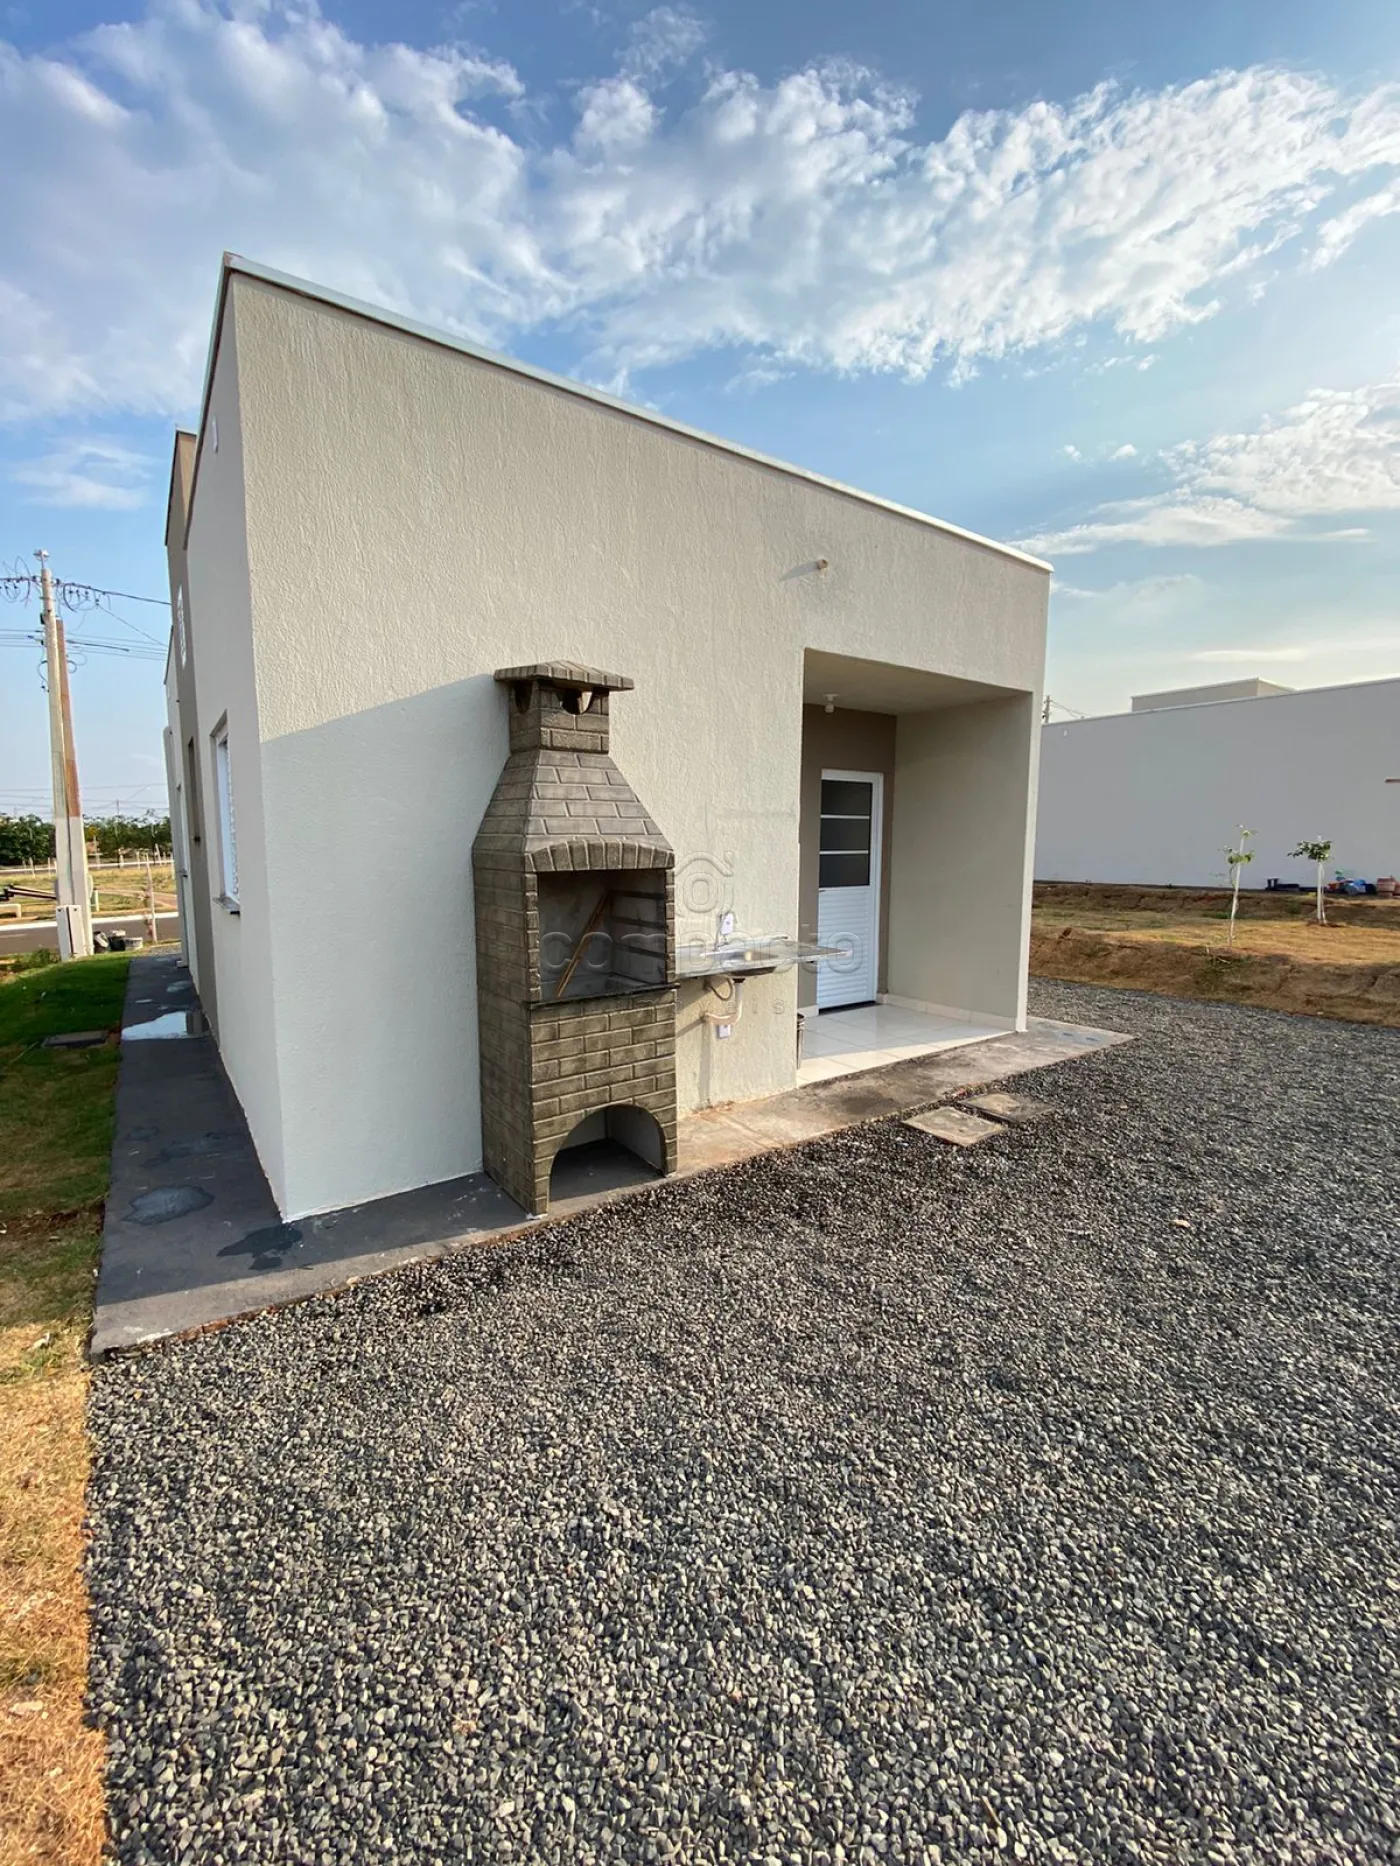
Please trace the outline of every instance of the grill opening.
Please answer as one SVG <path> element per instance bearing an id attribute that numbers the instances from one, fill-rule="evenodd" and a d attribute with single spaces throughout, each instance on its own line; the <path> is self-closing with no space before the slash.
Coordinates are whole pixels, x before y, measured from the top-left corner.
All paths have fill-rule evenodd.
<path id="1" fill-rule="evenodd" d="M 666 870 L 626 869 L 537 875 L 540 999 L 545 1003 L 660 989 L 668 983 Z"/>

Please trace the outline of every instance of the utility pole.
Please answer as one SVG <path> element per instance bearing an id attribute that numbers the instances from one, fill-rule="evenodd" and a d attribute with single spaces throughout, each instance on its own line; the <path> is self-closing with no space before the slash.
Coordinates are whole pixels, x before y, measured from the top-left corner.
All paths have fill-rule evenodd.
<path id="1" fill-rule="evenodd" d="M 40 587 L 46 663 L 53 783 L 53 808 L 55 831 L 56 922 L 60 957 L 65 960 L 93 953 L 88 864 L 75 754 L 63 623 L 54 602 L 53 583 L 45 551 L 35 552 L 40 565 Z"/>

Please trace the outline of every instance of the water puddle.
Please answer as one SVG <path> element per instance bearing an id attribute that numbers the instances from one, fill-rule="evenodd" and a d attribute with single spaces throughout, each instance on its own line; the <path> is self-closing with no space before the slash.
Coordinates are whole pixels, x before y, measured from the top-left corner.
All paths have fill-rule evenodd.
<path id="1" fill-rule="evenodd" d="M 126 1216 L 129 1220 L 147 1226 L 162 1224 L 202 1209 L 212 1203 L 212 1194 L 200 1187 L 188 1186 L 177 1186 L 152 1189 L 138 1195 L 132 1200 Z"/>
<path id="2" fill-rule="evenodd" d="M 192 1009 L 166 1012 L 153 1018 L 144 1020 L 125 1026 L 121 1033 L 122 1041 L 175 1039 L 198 1036 L 205 1033 L 206 1025 L 202 1010 Z"/>

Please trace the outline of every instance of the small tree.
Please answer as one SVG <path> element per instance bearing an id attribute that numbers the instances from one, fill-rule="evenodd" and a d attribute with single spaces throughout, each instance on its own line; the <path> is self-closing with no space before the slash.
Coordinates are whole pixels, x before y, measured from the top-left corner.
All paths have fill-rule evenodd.
<path id="1" fill-rule="evenodd" d="M 1243 866 L 1253 860 L 1253 851 L 1248 850 L 1245 845 L 1255 832 L 1240 825 L 1238 846 L 1225 849 L 1232 876 L 1232 896 L 1227 944 L 1233 946 L 1240 885 Z"/>
<path id="2" fill-rule="evenodd" d="M 1327 925 L 1324 897 L 1324 867 L 1331 859 L 1333 845 L 1330 840 L 1303 840 L 1290 853 L 1290 857 L 1310 860 L 1315 864 L 1316 886 L 1316 923 Z"/>

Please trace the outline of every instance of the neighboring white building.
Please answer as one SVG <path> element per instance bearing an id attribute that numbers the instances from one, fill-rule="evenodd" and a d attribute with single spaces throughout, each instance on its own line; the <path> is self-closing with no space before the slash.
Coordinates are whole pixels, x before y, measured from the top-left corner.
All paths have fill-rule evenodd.
<path id="1" fill-rule="evenodd" d="M 506 758 L 510 694 L 496 670 L 568 662 L 630 678 L 611 693 L 611 756 L 674 853 L 675 932 L 682 944 L 781 936 L 843 943 L 841 963 L 748 978 L 740 1016 L 723 1026 L 704 983 L 678 983 L 674 1017 L 679 1110 L 768 1095 L 794 1084 L 799 1002 L 885 1001 L 1004 1029 L 1023 1025 L 1048 568 L 1034 559 L 244 261 L 225 260 L 199 434 L 177 439 L 167 536 L 178 628 L 168 682 L 185 945 L 226 1066 L 282 1213 L 304 1215 L 479 1171 L 483 1163 L 472 848 Z M 581 673 L 557 704 L 601 707 Z"/>
<path id="2" fill-rule="evenodd" d="M 1255 831 L 1242 886 L 1263 887 L 1268 879 L 1312 882 L 1312 865 L 1287 853 L 1304 840 L 1332 840 L 1334 867 L 1364 879 L 1400 872 L 1400 786 L 1385 781 L 1400 776 L 1400 678 L 1294 692 L 1249 682 L 1136 697 L 1132 712 L 1043 726 L 1035 871 L 1037 879 L 1182 886 L 1224 886 L 1230 878 L 1224 849 L 1236 841 L 1241 824 Z"/>
<path id="3" fill-rule="evenodd" d="M 1130 704 L 1132 713 L 1205 703 L 1215 704 L 1230 700 L 1265 697 L 1292 692 L 1292 688 L 1258 678 L 1249 678 L 1188 688 L 1167 690 L 1132 696 Z"/>

